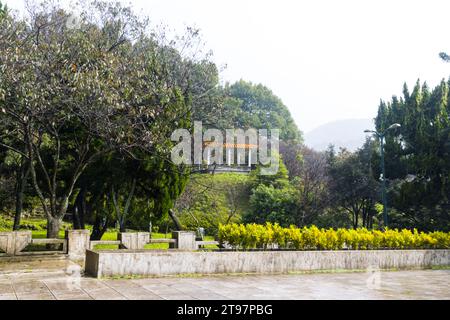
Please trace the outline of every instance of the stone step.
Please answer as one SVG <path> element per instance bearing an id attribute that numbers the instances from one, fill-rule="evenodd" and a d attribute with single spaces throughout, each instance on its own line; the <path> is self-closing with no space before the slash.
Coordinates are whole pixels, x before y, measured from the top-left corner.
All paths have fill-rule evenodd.
<path id="1" fill-rule="evenodd" d="M 68 259 L 66 255 L 56 255 L 54 256 L 24 256 L 16 257 L 0 258 L 0 280 L 1 280 L 19 277 L 24 279 L 31 278 L 46 278 L 65 277 L 69 271 L 74 268 L 81 269 L 81 266 Z"/>
<path id="2" fill-rule="evenodd" d="M 41 262 L 50 261 L 61 261 L 68 260 L 68 256 L 65 254 L 60 254 L 56 253 L 54 254 L 34 255 L 30 255 L 8 256 L 0 256 L 0 271 L 2 268 L 2 266 L 13 263 Z"/>

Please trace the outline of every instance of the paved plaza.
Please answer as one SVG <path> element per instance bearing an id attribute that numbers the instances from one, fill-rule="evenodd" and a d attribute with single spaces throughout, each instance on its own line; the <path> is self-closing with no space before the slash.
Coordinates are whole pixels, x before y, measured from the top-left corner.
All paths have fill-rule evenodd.
<path id="1" fill-rule="evenodd" d="M 150 300 L 165 299 L 221 299 L 266 299 L 270 300 L 285 299 L 450 299 L 450 270 L 432 270 L 377 272 L 329 273 L 278 275 L 248 275 L 226 276 L 178 277 L 135 279 L 105 279 L 101 280 L 77 275 L 81 267 L 67 260 L 49 261 L 41 261 L 0 264 L 0 300 L 15 300 L 38 299 L 42 300 L 91 299 L 107 300 L 114 299 L 146 299 Z"/>

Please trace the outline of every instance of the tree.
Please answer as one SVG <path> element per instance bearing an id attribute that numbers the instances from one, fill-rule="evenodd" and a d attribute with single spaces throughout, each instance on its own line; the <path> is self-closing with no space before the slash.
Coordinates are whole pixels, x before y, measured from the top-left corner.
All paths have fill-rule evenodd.
<path id="1" fill-rule="evenodd" d="M 181 56 L 175 48 L 176 43 L 164 43 L 164 38 L 146 34 L 147 23 L 133 14 L 129 8 L 98 2 L 90 6 L 85 3 L 80 6 L 82 19 L 76 28 L 70 28 L 68 22 L 70 15 L 58 7 L 51 6 L 47 3 L 40 9 L 34 9 L 29 20 L 3 19 L 0 34 L 0 62 L 2 66 L 0 71 L 1 145 L 19 154 L 28 161 L 33 186 L 40 200 L 48 220 L 47 237 L 56 237 L 62 220 L 81 176 L 96 160 L 112 152 L 116 152 L 134 159 L 139 152 L 167 154 L 170 147 L 167 138 L 175 128 L 184 127 L 179 115 L 190 118 L 189 104 L 192 100 L 190 75 L 196 63 L 193 59 Z M 190 48 L 196 35 L 195 30 L 189 30 L 190 36 L 180 40 L 185 48 Z"/>
<path id="2" fill-rule="evenodd" d="M 376 214 L 375 205 L 378 198 L 378 184 L 372 175 L 370 158 L 373 148 L 371 142 L 367 141 L 363 148 L 359 149 L 356 153 L 351 153 L 343 149 L 336 155 L 333 148 L 328 151 L 328 161 L 329 191 L 332 196 L 330 202 L 335 206 L 335 210 L 344 209 L 351 217 L 353 229 L 361 226 L 369 228 L 373 228 L 373 218 Z"/>
<path id="3" fill-rule="evenodd" d="M 200 227 L 204 228 L 207 234 L 212 235 L 216 235 L 220 223 L 224 224 L 236 222 L 240 222 L 243 214 L 248 210 L 249 204 L 248 205 L 251 189 L 252 179 L 249 175 L 229 173 L 214 174 L 195 174 L 191 176 L 186 188 L 182 194 L 176 201 L 174 211 L 178 217 L 184 228 L 195 230 Z"/>
<path id="4" fill-rule="evenodd" d="M 8 12 L 8 8 L 5 4 L 4 6 L 0 0 L 0 18 L 1 20 L 4 16 L 5 17 Z"/>
<path id="5" fill-rule="evenodd" d="M 294 187 L 290 184 L 288 171 L 284 163 L 281 155 L 277 155 L 279 163 L 279 169 L 275 175 L 261 175 L 261 165 L 257 166 L 256 170 L 252 171 L 250 175 L 252 178 L 252 191 L 249 202 L 250 206 L 250 210 L 243 216 L 243 220 L 248 223 L 252 222 L 259 223 L 263 223 L 266 221 L 277 222 L 285 226 L 297 223 L 296 219 L 298 194 Z"/>
<path id="6" fill-rule="evenodd" d="M 393 96 L 392 101 L 381 105 L 376 119 L 377 129 L 382 128 L 391 123 L 400 123 L 401 127 L 388 135 L 386 139 L 386 177 L 392 180 L 392 187 L 389 193 L 389 197 L 395 214 L 392 222 L 395 227 L 415 227 L 425 230 L 433 230 L 438 229 L 449 230 L 450 206 L 449 202 L 450 192 L 450 150 L 449 83 L 443 80 L 437 87 L 430 89 L 426 83 L 420 84 L 419 79 L 412 92 L 404 85 L 403 96 L 399 99 Z"/>
<path id="7" fill-rule="evenodd" d="M 301 158 L 299 170 L 297 176 L 293 179 L 292 183 L 298 192 L 298 203 L 297 216 L 296 220 L 298 225 L 307 225 L 313 223 L 316 218 L 327 208 L 329 199 L 328 188 L 329 179 L 327 175 L 327 166 L 326 157 L 323 152 L 318 152 L 304 146 L 301 150 Z"/>
<path id="8" fill-rule="evenodd" d="M 249 223 L 254 223 L 263 224 L 266 222 L 278 223 L 283 226 L 288 226 L 292 224 L 296 224 L 295 214 L 292 214 L 297 211 L 296 205 L 297 203 L 297 197 L 295 189 L 290 186 L 282 188 L 276 188 L 272 185 L 268 185 L 260 184 L 254 189 L 250 198 L 250 212 L 244 216 L 244 222 Z"/>
<path id="9" fill-rule="evenodd" d="M 11 183 L 14 187 L 14 205 L 15 209 L 14 216 L 13 230 L 19 230 L 23 208 L 24 199 L 30 173 L 30 168 L 27 159 L 24 157 L 7 149 L 5 152 L 5 157 L 3 160 L 3 171 L 6 172 L 6 176 L 9 176 L 13 182 Z"/>
<path id="10" fill-rule="evenodd" d="M 267 175 L 261 174 L 262 165 L 258 164 L 255 170 L 251 171 L 250 175 L 252 179 L 253 183 L 253 187 L 257 187 L 257 186 L 262 184 L 268 186 L 272 186 L 276 188 L 283 188 L 289 186 L 289 173 L 284 163 L 281 155 L 277 154 L 274 159 L 278 159 L 278 169 L 276 173 L 272 175 Z"/>
<path id="11" fill-rule="evenodd" d="M 288 109 L 283 103 L 279 97 L 275 96 L 273 92 L 268 88 L 260 84 L 257 85 L 241 80 L 231 85 L 227 84 L 224 89 L 226 97 L 224 103 L 225 119 L 229 119 L 229 123 L 225 124 L 231 128 L 241 128 L 246 129 L 250 128 L 261 129 L 280 129 L 280 139 L 286 141 L 291 140 L 297 142 L 301 142 L 301 134 L 294 121 Z"/>
<path id="12" fill-rule="evenodd" d="M 450 62 L 450 57 L 447 53 L 443 52 L 442 52 L 440 53 L 439 54 L 440 58 L 444 61 L 446 62 Z"/>

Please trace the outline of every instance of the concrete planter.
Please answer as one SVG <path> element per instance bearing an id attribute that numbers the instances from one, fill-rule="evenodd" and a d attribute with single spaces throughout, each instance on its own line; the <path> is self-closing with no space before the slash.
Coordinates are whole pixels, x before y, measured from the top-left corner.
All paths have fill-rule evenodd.
<path id="1" fill-rule="evenodd" d="M 86 273 L 95 277 L 126 276 L 132 275 L 145 276 L 160 276 L 182 274 L 213 274 L 236 273 L 254 273 L 265 274 L 328 270 L 364 270 L 368 268 L 379 269 L 417 269 L 430 268 L 434 266 L 450 266 L 450 250 L 390 250 L 356 251 L 277 251 L 255 252 L 213 252 L 171 251 L 129 250 L 97 251 L 87 250 L 86 257 Z"/>

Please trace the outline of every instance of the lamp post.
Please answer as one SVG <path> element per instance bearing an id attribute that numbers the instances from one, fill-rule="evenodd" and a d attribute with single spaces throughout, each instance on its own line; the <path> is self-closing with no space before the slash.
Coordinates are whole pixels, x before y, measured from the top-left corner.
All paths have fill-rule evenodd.
<path id="1" fill-rule="evenodd" d="M 384 227 L 388 226 L 387 204 L 386 185 L 385 169 L 384 156 L 384 148 L 385 136 L 388 131 L 397 128 L 401 127 L 401 125 L 397 123 L 394 123 L 385 130 L 381 132 L 373 131 L 375 130 L 366 130 L 363 132 L 368 133 L 373 133 L 378 139 L 380 143 L 380 147 L 381 167 L 382 177 L 381 181 L 382 185 L 382 192 L 383 212 L 383 217 Z"/>

